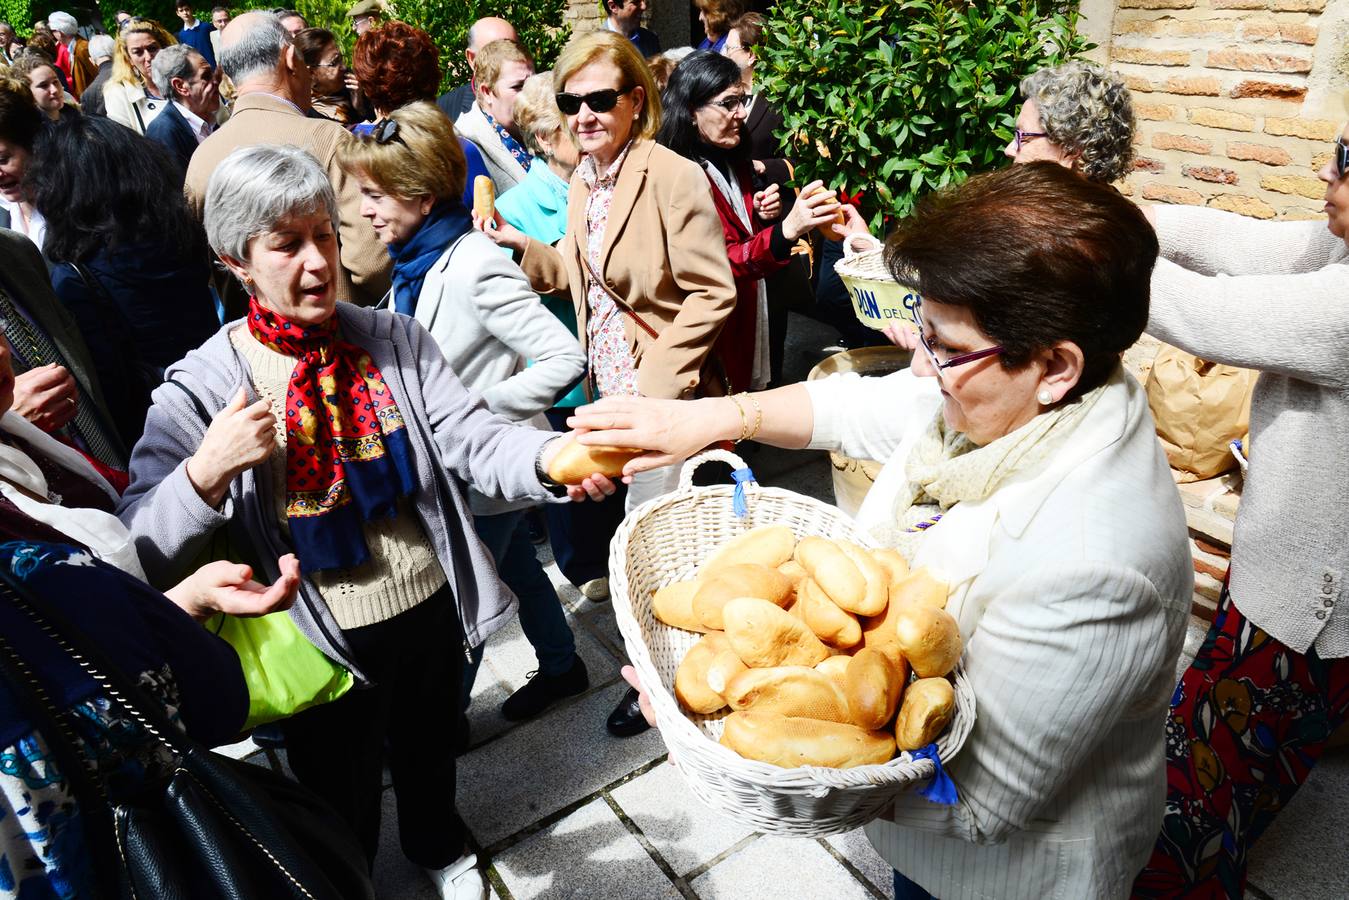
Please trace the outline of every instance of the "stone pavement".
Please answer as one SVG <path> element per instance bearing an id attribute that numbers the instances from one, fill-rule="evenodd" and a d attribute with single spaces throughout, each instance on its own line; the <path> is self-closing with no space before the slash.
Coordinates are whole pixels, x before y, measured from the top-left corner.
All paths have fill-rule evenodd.
<path id="1" fill-rule="evenodd" d="M 540 898 L 734 898 L 738 900 L 862 900 L 891 897 L 890 871 L 859 831 L 825 840 L 788 839 L 758 834 L 704 807 L 687 790 L 654 729 L 634 739 L 614 739 L 604 730 L 604 719 L 626 689 L 617 672 L 625 656 L 611 608 L 582 598 L 546 559 L 591 676 L 591 688 L 528 723 L 507 723 L 499 714 L 500 703 L 524 682 L 536 661 L 517 623 L 490 639 L 474 690 L 470 718 L 473 740 L 459 767 L 459 809 L 488 868 L 494 898 L 521 900 Z M 1258 900 L 1332 900 L 1349 897 L 1349 752 L 1328 755 L 1254 853 L 1248 897 Z M 832 500 L 828 459 L 823 453 L 761 450 L 748 460 L 762 481 Z M 398 852 L 393 790 L 386 790 L 384 828 L 374 878 L 384 900 L 434 900 L 429 881 Z M 826 352 L 835 335 L 825 327 L 793 315 L 787 371 L 800 379 Z M 232 750 L 260 763 L 284 766 L 284 752 L 269 758 L 247 742 Z"/>

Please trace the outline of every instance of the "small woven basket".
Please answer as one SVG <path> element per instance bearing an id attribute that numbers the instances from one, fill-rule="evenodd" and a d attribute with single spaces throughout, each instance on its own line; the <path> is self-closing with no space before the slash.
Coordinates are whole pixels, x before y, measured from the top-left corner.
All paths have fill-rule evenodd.
<path id="1" fill-rule="evenodd" d="M 872 544 L 842 512 L 817 500 L 777 488 L 744 485 L 748 515 L 734 515 L 732 486 L 693 487 L 693 470 L 708 460 L 722 460 L 741 470 L 746 464 L 729 451 L 711 450 L 684 464 L 677 491 L 637 507 L 622 523 L 610 547 L 610 589 L 615 615 L 630 658 L 652 703 L 660 732 L 692 792 L 707 805 L 754 829 L 779 835 L 817 837 L 850 831 L 876 818 L 897 795 L 934 775 L 934 763 L 904 753 L 884 764 L 842 769 L 815 767 L 783 768 L 746 759 L 718 743 L 726 713 L 686 716 L 672 693 L 677 666 L 700 635 L 662 624 L 652 613 L 651 596 L 658 587 L 693 576 L 697 567 L 723 542 L 761 525 L 788 525 L 799 538 L 812 535 Z M 976 703 L 962 665 L 954 673 L 956 712 L 952 723 L 936 743 L 943 763 L 958 752 L 972 729 Z"/>
<path id="2" fill-rule="evenodd" d="M 913 313 L 913 305 L 921 298 L 917 290 L 896 281 L 884 263 L 882 244 L 870 234 L 855 234 L 843 243 L 844 258 L 833 267 L 847 289 L 857 318 L 865 325 L 878 330 L 895 323 L 902 323 L 916 330 L 917 326 Z"/>

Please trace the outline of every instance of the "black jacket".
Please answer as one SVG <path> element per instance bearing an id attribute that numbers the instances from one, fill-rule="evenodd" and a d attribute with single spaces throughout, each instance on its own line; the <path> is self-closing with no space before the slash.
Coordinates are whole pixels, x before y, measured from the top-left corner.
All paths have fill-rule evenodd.
<path id="1" fill-rule="evenodd" d="M 192 127 L 173 102 L 169 102 L 159 115 L 146 128 L 145 136 L 163 146 L 179 171 L 181 179 L 185 181 L 187 168 L 192 155 L 198 145 Z"/>

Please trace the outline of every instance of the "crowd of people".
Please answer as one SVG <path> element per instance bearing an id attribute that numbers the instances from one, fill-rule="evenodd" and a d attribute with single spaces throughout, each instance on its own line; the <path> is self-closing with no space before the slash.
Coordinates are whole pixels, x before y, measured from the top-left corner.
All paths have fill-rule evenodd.
<path id="1" fill-rule="evenodd" d="M 0 22 L 0 279 L 0 581 L 23 580 L 56 610 L 73 608 L 71 583 L 110 600 L 87 624 L 200 742 L 222 743 L 242 733 L 247 709 L 239 668 L 221 640 L 192 622 L 282 613 L 359 688 L 268 725 L 298 781 L 324 801 L 374 862 L 386 760 L 397 800 L 400 847 L 446 897 L 486 897 L 482 870 L 456 812 L 456 757 L 470 742 L 466 712 L 487 638 L 516 614 L 539 666 L 500 712 L 527 720 L 591 684 L 566 615 L 533 547 L 547 539 L 561 573 L 592 601 L 606 600 L 609 542 L 626 512 L 675 489 L 679 461 L 716 442 L 835 450 L 886 463 L 856 519 L 874 539 L 948 575 L 979 708 L 977 727 L 950 770 L 961 797 L 952 807 L 904 796 L 867 834 L 895 871 L 896 897 L 1241 896 L 1248 849 L 1308 775 L 1331 733 L 1349 718 L 1349 618 L 1338 610 L 1346 548 L 1338 518 L 1349 484 L 1337 439 L 1349 426 L 1341 308 L 1349 260 L 1349 129 L 1322 170 L 1330 223 L 1260 223 L 1212 210 L 1137 206 L 1110 186 L 1130 171 L 1135 116 L 1123 81 L 1102 66 L 1076 61 L 1026 76 L 1004 168 L 925 198 L 885 241 L 889 270 L 921 291 L 917 327 L 884 334 L 913 353 L 913 366 L 891 376 L 782 383 L 788 299 L 803 293 L 840 326 L 852 317 L 830 262 L 865 221 L 820 182 L 797 185 L 778 110 L 755 88 L 767 21 L 735 0 L 696 0 L 702 45 L 667 50 L 643 23 L 647 0 L 604 0 L 604 27 L 572 40 L 545 73 L 505 19 L 477 20 L 463 48 L 472 79 L 441 94 L 442 64 L 432 37 L 366 0 L 348 10 L 354 48 L 293 10 L 211 10 L 208 22 L 182 0 L 177 31 L 120 10 L 108 35 L 55 11 L 26 43 Z M 1174 684 L 1194 584 L 1183 514 L 1142 390 L 1120 361 L 1144 330 L 1205 358 L 1261 370 L 1251 413 L 1253 455 L 1220 610 L 1193 666 Z M 0 694 L 0 837 L 2 896 L 87 888 L 74 800 L 6 671 Z M 50 663 L 60 654 L 1 590 L 0 616 L 81 721 L 84 747 L 123 766 L 136 730 L 91 682 Z M 569 440 L 646 449 L 621 477 L 553 484 L 547 463 Z M 619 738 L 650 727 L 641 685 L 634 685 L 605 724 Z M 495 210 L 475 205 L 475 182 L 493 184 Z M 1288 471 L 1325 473 L 1312 485 Z"/>

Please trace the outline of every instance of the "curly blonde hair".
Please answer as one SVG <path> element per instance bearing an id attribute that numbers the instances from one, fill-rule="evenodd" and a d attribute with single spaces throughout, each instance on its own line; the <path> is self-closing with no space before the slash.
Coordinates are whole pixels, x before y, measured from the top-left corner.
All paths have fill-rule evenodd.
<path id="1" fill-rule="evenodd" d="M 1130 93 L 1120 78 L 1099 64 L 1083 61 L 1072 61 L 1055 67 L 1040 69 L 1020 81 L 1020 93 L 1037 106 L 1043 128 L 1049 139 L 1065 150 L 1078 154 L 1080 172 L 1091 180 L 1108 183 L 1121 179 L 1130 172 L 1134 153 L 1132 139 L 1136 127 Z"/>

